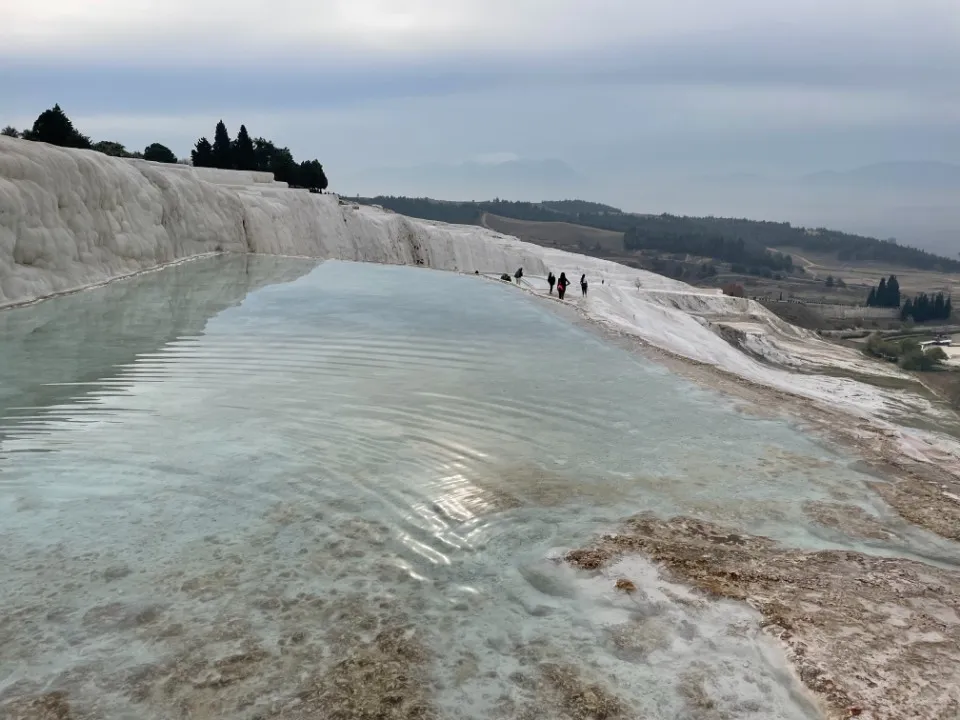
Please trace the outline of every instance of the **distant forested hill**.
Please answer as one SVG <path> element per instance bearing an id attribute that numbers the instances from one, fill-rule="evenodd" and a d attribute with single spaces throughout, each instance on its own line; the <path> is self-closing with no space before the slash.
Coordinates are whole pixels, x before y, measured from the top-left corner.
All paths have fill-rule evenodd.
<path id="1" fill-rule="evenodd" d="M 768 251 L 768 248 L 787 248 L 834 255 L 841 261 L 875 262 L 932 271 L 960 272 L 960 260 L 942 257 L 919 249 L 887 241 L 822 228 L 808 229 L 785 223 L 729 218 L 628 214 L 612 206 L 578 200 L 545 201 L 537 203 L 496 200 L 477 202 L 448 202 L 422 198 L 378 196 L 374 198 L 353 198 L 357 202 L 379 205 L 408 216 L 459 224 L 478 224 L 484 212 L 519 220 L 567 222 L 624 233 L 624 243 L 628 250 L 648 249 L 666 252 L 682 252 L 712 257 L 722 261 L 743 263 L 789 271 L 793 265 L 790 256 Z"/>

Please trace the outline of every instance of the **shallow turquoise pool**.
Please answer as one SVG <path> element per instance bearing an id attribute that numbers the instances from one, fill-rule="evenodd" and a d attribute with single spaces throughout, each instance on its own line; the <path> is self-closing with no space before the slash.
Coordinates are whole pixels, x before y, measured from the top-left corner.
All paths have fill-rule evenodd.
<path id="1" fill-rule="evenodd" d="M 804 547 L 862 547 L 806 518 L 803 502 L 840 498 L 884 514 L 853 464 L 785 423 L 746 416 L 720 395 L 704 391 L 584 329 L 511 287 L 470 277 L 408 268 L 247 257 L 204 260 L 0 315 L 0 542 L 0 701 L 56 688 L 66 691 L 75 709 L 101 717 L 166 718 L 173 708 L 196 717 L 253 717 L 295 711 L 302 687 L 350 652 L 350 643 L 389 624 L 421 636 L 429 650 L 429 693 L 444 718 L 489 718 L 536 699 L 524 677 L 541 662 L 565 663 L 609 685 L 643 718 L 694 717 L 686 678 L 696 673 L 718 710 L 738 718 L 805 718 L 813 712 L 769 641 L 756 631 L 751 612 L 734 604 L 679 603 L 649 566 L 637 569 L 642 592 L 630 599 L 616 594 L 607 580 L 579 575 L 553 559 L 639 510 L 703 517 Z M 626 655 L 614 641 L 617 627 L 639 623 L 650 632 L 649 653 Z M 218 661 L 239 656 L 250 658 L 250 673 L 202 682 Z"/>

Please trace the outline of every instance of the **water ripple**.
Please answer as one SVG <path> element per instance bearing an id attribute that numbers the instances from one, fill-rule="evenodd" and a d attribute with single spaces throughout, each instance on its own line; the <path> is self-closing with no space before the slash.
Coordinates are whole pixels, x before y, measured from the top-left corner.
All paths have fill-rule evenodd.
<path id="1" fill-rule="evenodd" d="M 322 673 L 351 631 L 373 629 L 365 617 L 402 613 L 431 639 L 441 676 L 475 667 L 473 680 L 450 680 L 467 718 L 491 717 L 490 698 L 513 695 L 525 658 L 538 647 L 632 680 L 623 686 L 640 708 L 655 694 L 663 717 L 685 716 L 674 678 L 693 662 L 740 686 L 759 676 L 770 688 L 753 717 L 804 717 L 787 700 L 753 640 L 739 640 L 665 598 L 655 608 L 678 641 L 660 648 L 669 674 L 652 663 L 630 664 L 607 651 L 605 622 L 624 622 L 635 609 L 585 594 L 565 569 L 545 559 L 555 548 L 576 545 L 636 510 L 696 514 L 812 545 L 825 542 L 810 526 L 801 504 L 841 492 L 866 506 L 867 490 L 858 474 L 784 424 L 750 421 L 713 397 L 600 342 L 509 290 L 468 278 L 334 264 L 297 280 L 219 304 L 212 319 L 189 317 L 190 333 L 167 327 L 133 353 L 112 355 L 108 370 L 97 369 L 87 345 L 98 342 L 115 354 L 125 341 L 118 322 L 103 322 L 98 336 L 78 332 L 74 354 L 91 364 L 46 373 L 38 384 L 21 353 L 15 374 L 29 391 L 0 387 L 10 402 L 0 406 L 0 581 L 0 703 L 9 687 L 66 687 L 83 703 L 108 703 L 104 717 L 165 717 L 166 708 L 137 705 L 131 697 L 214 698 L 168 668 L 197 667 L 258 647 L 271 661 L 235 685 L 254 696 L 296 698 L 302 675 Z M 219 688 L 233 701 L 207 716 L 250 718 L 262 708 L 243 706 L 229 684 Z M 43 357 L 64 355 L 65 328 L 47 349 L 30 346 Z M 165 303 L 150 300 L 142 315 L 151 319 Z M 406 285 L 413 276 L 426 285 L 415 293 Z"/>

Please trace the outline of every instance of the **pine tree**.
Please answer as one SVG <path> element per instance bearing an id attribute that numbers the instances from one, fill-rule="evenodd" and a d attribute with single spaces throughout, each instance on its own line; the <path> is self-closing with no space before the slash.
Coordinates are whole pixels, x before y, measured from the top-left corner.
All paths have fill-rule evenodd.
<path id="1" fill-rule="evenodd" d="M 912 301 L 908 298 L 905 302 L 901 310 L 900 317 L 902 321 L 905 321 L 913 315 L 913 305 Z"/>
<path id="2" fill-rule="evenodd" d="M 289 149 L 285 148 L 275 148 L 267 170 L 273 173 L 276 181 L 286 182 L 292 186 L 298 186 L 299 167 L 295 161 Z"/>
<path id="3" fill-rule="evenodd" d="M 226 127 L 221 119 L 216 126 L 212 154 L 213 167 L 224 169 L 234 169 L 234 161 L 232 143 Z"/>
<path id="4" fill-rule="evenodd" d="M 92 149 L 110 156 L 127 158 L 132 157 L 131 153 L 127 151 L 125 147 L 120 143 L 113 141 L 98 141 L 92 145 Z"/>
<path id="5" fill-rule="evenodd" d="M 244 124 L 241 126 L 233 146 L 233 156 L 236 169 L 252 171 L 257 169 L 254 145 Z"/>
<path id="6" fill-rule="evenodd" d="M 213 167 L 213 148 L 210 142 L 203 136 L 196 144 L 194 149 L 191 152 L 191 160 L 194 167 Z"/>
<path id="7" fill-rule="evenodd" d="M 261 137 L 254 139 L 254 154 L 255 164 L 254 169 L 258 171 L 269 172 L 273 158 L 276 153 L 276 148 L 272 142 Z"/>
<path id="8" fill-rule="evenodd" d="M 878 285 L 875 298 L 876 300 L 876 305 L 880 307 L 888 307 L 888 293 L 886 279 L 882 278 Z"/>
<path id="9" fill-rule="evenodd" d="M 177 162 L 176 155 L 167 147 L 159 143 L 153 143 L 146 147 L 143 154 L 144 159 L 157 162 L 173 164 Z"/>
<path id="10" fill-rule="evenodd" d="M 307 188 L 319 190 L 324 190 L 328 187 L 328 182 L 321 164 L 316 160 L 302 162 L 299 164 L 296 184 Z"/>
<path id="11" fill-rule="evenodd" d="M 31 130 L 26 131 L 21 135 L 25 139 L 65 147 L 89 149 L 91 145 L 90 139 L 76 130 L 72 123 L 57 103 L 52 109 L 45 110 L 38 116 Z"/>

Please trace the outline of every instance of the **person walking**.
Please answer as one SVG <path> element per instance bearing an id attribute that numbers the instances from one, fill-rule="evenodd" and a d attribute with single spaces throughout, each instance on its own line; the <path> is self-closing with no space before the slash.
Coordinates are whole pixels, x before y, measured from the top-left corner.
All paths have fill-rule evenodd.
<path id="1" fill-rule="evenodd" d="M 554 287 L 557 281 L 551 270 L 548 274 L 547 280 L 549 287 L 549 294 L 552 295 Z"/>
<path id="2" fill-rule="evenodd" d="M 517 284 L 520 285 L 522 277 L 523 277 L 523 271 L 522 267 L 518 268 L 514 276 Z"/>
<path id="3" fill-rule="evenodd" d="M 568 281 L 564 272 L 562 272 L 557 282 L 558 296 L 560 300 L 563 300 L 568 285 Z"/>
<path id="4" fill-rule="evenodd" d="M 583 296 L 586 297 L 587 293 L 588 284 L 584 273 L 582 275 L 580 280 L 580 284 Z"/>

